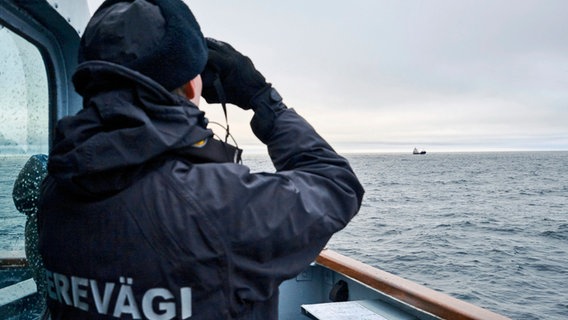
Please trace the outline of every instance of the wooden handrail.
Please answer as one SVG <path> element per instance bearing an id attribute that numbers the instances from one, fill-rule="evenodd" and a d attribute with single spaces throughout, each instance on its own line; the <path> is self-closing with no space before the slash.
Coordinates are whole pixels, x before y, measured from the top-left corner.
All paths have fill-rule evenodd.
<path id="1" fill-rule="evenodd" d="M 19 268 L 26 267 L 28 266 L 27 259 L 24 257 L 2 257 L 4 258 L 0 258 L 0 269 L 5 268 Z"/>
<path id="2" fill-rule="evenodd" d="M 511 319 L 504 316 L 433 290 L 406 279 L 394 275 L 340 254 L 331 250 L 326 249 L 322 251 L 316 261 L 319 264 L 335 271 L 406 303 L 416 308 L 445 319 L 468 320 L 502 320 Z"/>
<path id="3" fill-rule="evenodd" d="M 467 320 L 511 320 L 509 318 L 477 306 L 449 296 L 443 293 L 433 290 L 421 285 L 340 254 L 332 250 L 326 249 L 321 252 L 316 261 L 319 264 L 364 284 L 381 292 L 408 304 L 418 309 L 423 310 L 444 319 Z M 8 258 L 0 258 L 0 268 L 19 267 L 23 267 L 27 266 L 27 262 L 25 258 L 12 257 Z"/>

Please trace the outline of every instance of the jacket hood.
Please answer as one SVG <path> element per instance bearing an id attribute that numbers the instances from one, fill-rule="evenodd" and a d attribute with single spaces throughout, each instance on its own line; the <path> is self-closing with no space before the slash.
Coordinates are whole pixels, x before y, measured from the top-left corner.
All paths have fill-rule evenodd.
<path id="1" fill-rule="evenodd" d="M 107 193 L 119 190 L 127 186 L 148 164 L 166 154 L 183 154 L 185 149 L 191 149 L 198 142 L 212 137 L 212 131 L 206 128 L 207 121 L 203 113 L 194 104 L 182 97 L 169 92 L 156 82 L 142 74 L 119 65 L 103 61 L 90 61 L 80 65 L 72 78 L 77 91 L 84 97 L 83 110 L 74 116 L 64 118 L 57 123 L 54 146 L 49 158 L 48 171 L 57 181 L 76 190 L 81 190 L 91 193 Z"/>

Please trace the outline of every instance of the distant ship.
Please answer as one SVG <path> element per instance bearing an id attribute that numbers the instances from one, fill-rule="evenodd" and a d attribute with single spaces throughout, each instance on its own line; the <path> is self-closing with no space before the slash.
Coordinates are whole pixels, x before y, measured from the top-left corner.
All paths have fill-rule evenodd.
<path id="1" fill-rule="evenodd" d="M 426 154 L 426 151 L 424 150 L 420 151 L 416 148 L 414 148 L 413 153 L 415 155 L 419 155 Z"/>

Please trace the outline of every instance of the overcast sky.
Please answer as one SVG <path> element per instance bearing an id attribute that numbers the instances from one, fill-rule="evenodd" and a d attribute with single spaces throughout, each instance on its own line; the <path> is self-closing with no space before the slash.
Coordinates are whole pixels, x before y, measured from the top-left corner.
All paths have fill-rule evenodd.
<path id="1" fill-rule="evenodd" d="M 251 58 L 257 67 L 282 95 L 287 105 L 303 115 L 336 149 L 347 151 L 409 152 L 415 147 L 431 151 L 554 150 L 568 150 L 568 14 L 568 1 L 538 0 L 427 0 L 360 0 L 350 1 L 320 0 L 252 1 L 203 0 L 186 1 L 196 16 L 205 35 L 226 41 Z M 234 107 L 229 109 L 231 131 L 241 146 L 253 151 L 261 147 L 249 130 L 248 122 L 252 114 Z M 209 106 L 202 100 L 201 108 L 208 114 L 210 119 L 224 123 L 220 106 Z"/>

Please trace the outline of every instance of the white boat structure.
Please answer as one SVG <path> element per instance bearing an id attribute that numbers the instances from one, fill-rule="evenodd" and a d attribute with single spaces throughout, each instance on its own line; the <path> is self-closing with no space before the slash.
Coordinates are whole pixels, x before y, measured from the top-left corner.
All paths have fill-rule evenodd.
<path id="1" fill-rule="evenodd" d="M 3 68 L 14 68 L 2 73 L 17 73 L 13 85 L 22 89 L 6 90 L 0 95 L 15 95 L 11 97 L 2 97 L 3 101 L 18 101 L 24 99 L 28 114 L 19 118 L 3 119 L 3 127 L 12 126 L 19 129 L 25 123 L 21 139 L 26 142 L 25 151 L 31 155 L 38 152 L 47 153 L 47 147 L 51 140 L 51 132 L 55 122 L 63 116 L 76 113 L 82 105 L 80 97 L 74 92 L 70 79 L 77 63 L 76 58 L 80 34 L 90 16 L 86 0 L 60 0 L 56 1 L 36 0 L 1 0 L 0 5 L 0 61 L 8 61 Z M 331 250 L 324 250 L 313 264 L 295 278 L 286 281 L 280 287 L 280 305 L 279 318 L 284 320 L 309 319 L 469 319 L 488 320 L 509 319 L 504 316 L 433 290 L 340 254 Z M 0 319 L 32 319 L 42 313 L 36 306 L 41 299 L 31 275 L 25 253 L 21 252 L 0 253 Z M 11 104 L 1 103 L 0 108 L 14 108 Z M 0 142 L 8 141 L 7 137 L 0 136 Z M 40 131 L 43 135 L 38 139 L 36 131 Z M 0 208 L 0 210 L 16 210 L 13 208 Z M 1 114 L 11 114 L 13 109 L 7 112 Z M 11 141 L 8 146 L 15 147 Z"/>

